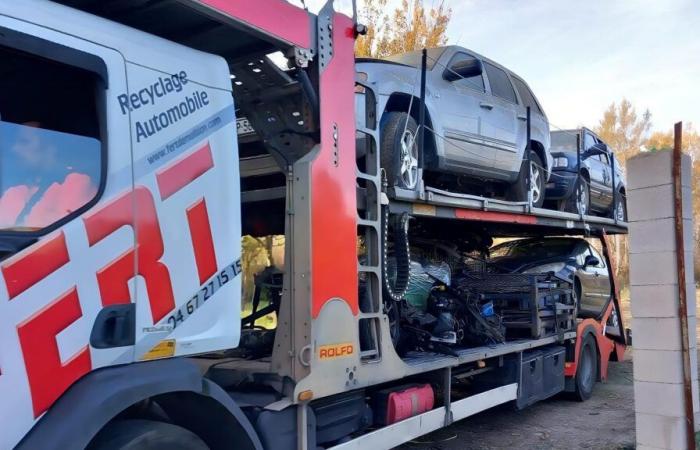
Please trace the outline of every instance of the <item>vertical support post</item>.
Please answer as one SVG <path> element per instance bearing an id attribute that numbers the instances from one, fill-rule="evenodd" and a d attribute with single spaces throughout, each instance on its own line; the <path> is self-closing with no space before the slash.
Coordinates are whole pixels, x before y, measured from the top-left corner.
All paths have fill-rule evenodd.
<path id="1" fill-rule="evenodd" d="M 526 108 L 526 144 L 525 149 L 527 165 L 527 170 L 528 212 L 531 212 L 533 203 L 532 192 L 532 182 L 531 175 L 532 177 L 531 156 L 531 109 L 528 105 Z M 542 196 L 545 193 L 541 193 Z"/>
<path id="2" fill-rule="evenodd" d="M 681 449 L 694 447 L 694 434 L 700 408 L 698 401 L 698 372 L 697 359 L 695 287 L 693 271 L 686 269 L 692 266 L 693 243 L 682 232 L 692 229 L 692 212 L 687 208 L 692 200 L 691 157 L 681 152 L 681 124 L 676 126 L 675 151 L 644 152 L 627 161 L 627 171 L 631 309 L 634 334 L 634 382 L 637 448 Z"/>
<path id="3" fill-rule="evenodd" d="M 576 133 L 576 138 L 577 160 L 577 178 L 576 183 L 582 183 L 581 168 L 581 156 L 582 138 L 581 133 Z M 583 219 L 583 213 L 582 215 L 579 210 L 579 214 Z M 578 200 L 576 197 L 576 204 L 578 204 Z M 573 193 L 576 195 L 576 192 Z"/>
<path id="4" fill-rule="evenodd" d="M 422 51 L 421 61 L 420 86 L 419 117 L 418 132 L 418 180 L 419 192 L 423 192 L 423 180 L 424 158 L 425 135 L 426 95 L 427 60 L 427 51 L 424 47 Z"/>
<path id="5" fill-rule="evenodd" d="M 674 127 L 674 141 L 672 173 L 674 190 L 674 219 L 677 271 L 677 278 L 679 297 L 678 315 L 680 319 L 684 398 L 687 448 L 694 448 L 695 444 L 694 433 L 694 422 L 691 375 L 691 365 L 689 343 L 688 317 L 686 281 L 685 253 L 683 215 L 682 181 L 681 176 L 682 136 L 682 122 L 677 122 Z"/>
<path id="6" fill-rule="evenodd" d="M 615 223 L 618 224 L 617 209 L 617 197 L 618 195 L 616 187 L 616 172 L 615 159 L 613 154 L 609 153 L 611 168 L 612 197 L 612 204 L 613 218 Z"/>
<path id="7" fill-rule="evenodd" d="M 444 368 L 443 379 L 443 401 L 445 409 L 445 414 L 444 425 L 446 426 L 450 425 L 453 421 L 453 415 L 451 409 L 451 384 L 452 378 L 451 371 L 451 367 Z"/>

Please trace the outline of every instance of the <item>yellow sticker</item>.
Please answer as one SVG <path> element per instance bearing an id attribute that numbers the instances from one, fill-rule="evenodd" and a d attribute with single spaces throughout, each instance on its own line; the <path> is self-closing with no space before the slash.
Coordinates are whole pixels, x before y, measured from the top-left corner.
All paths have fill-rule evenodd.
<path id="1" fill-rule="evenodd" d="M 155 359 L 166 358 L 174 356 L 175 352 L 175 347 L 176 339 L 168 339 L 161 341 L 145 354 L 142 356 L 141 360 L 150 360 Z"/>
<path id="2" fill-rule="evenodd" d="M 352 343 L 343 343 L 339 344 L 324 345 L 319 347 L 319 359 L 323 360 L 328 359 L 333 359 L 342 357 L 346 357 L 350 356 L 354 354 L 354 347 Z"/>
<path id="3" fill-rule="evenodd" d="M 417 203 L 413 205 L 413 213 L 415 214 L 429 216 L 436 216 L 436 207 L 433 205 L 429 205 Z"/>

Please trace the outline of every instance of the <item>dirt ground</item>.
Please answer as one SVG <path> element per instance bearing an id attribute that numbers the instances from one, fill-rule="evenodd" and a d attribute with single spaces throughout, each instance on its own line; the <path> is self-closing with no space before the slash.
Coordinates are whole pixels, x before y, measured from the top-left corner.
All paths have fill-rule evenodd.
<path id="1" fill-rule="evenodd" d="M 489 410 L 417 439 L 400 447 L 400 449 L 452 450 L 531 449 L 535 450 L 564 449 L 634 449 L 635 429 L 631 358 L 621 363 L 611 363 L 608 382 L 597 384 L 592 398 L 583 404 L 559 395 L 520 411 L 515 411 L 505 406 Z"/>

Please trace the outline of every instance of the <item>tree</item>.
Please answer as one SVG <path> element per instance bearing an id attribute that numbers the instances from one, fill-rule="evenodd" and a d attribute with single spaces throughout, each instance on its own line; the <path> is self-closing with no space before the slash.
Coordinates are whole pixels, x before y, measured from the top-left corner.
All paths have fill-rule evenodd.
<path id="1" fill-rule="evenodd" d="M 647 109 L 640 117 L 631 103 L 627 99 L 623 98 L 618 105 L 614 101 L 607 109 L 595 130 L 598 135 L 613 149 L 618 160 L 624 166 L 628 158 L 639 153 L 646 142 L 651 125 L 651 114 Z M 619 235 L 610 240 L 610 246 L 616 262 L 616 275 L 620 285 L 626 285 L 629 278 L 628 237 Z"/>
<path id="2" fill-rule="evenodd" d="M 618 159 L 624 164 L 629 157 L 639 153 L 647 138 L 648 133 L 651 127 L 651 114 L 649 110 L 645 110 L 640 117 L 631 103 L 627 99 L 623 98 L 618 105 L 614 101 L 606 110 L 595 131 L 615 152 Z"/>
<path id="3" fill-rule="evenodd" d="M 366 0 L 359 14 L 361 22 L 367 26 L 367 34 L 358 38 L 356 46 L 356 55 L 364 57 L 375 57 L 379 58 L 391 55 L 444 45 L 447 41 L 446 32 L 452 13 L 451 9 L 441 0 L 436 7 L 426 7 L 423 0 L 401 0 L 401 6 L 395 9 L 392 15 L 386 13 L 387 0 Z"/>

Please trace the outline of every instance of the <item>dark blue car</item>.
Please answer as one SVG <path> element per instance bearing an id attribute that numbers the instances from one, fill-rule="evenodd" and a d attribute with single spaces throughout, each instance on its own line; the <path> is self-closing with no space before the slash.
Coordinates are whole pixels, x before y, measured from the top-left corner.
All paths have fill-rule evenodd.
<path id="1" fill-rule="evenodd" d="M 564 211 L 573 212 L 585 215 L 595 214 L 615 218 L 620 221 L 626 221 L 626 191 L 623 171 L 613 152 L 597 135 L 587 128 L 553 131 L 551 135 L 551 151 L 553 158 L 552 176 L 546 186 L 546 199 L 551 207 Z M 581 165 L 579 174 L 577 151 L 577 144 L 581 149 Z"/>

